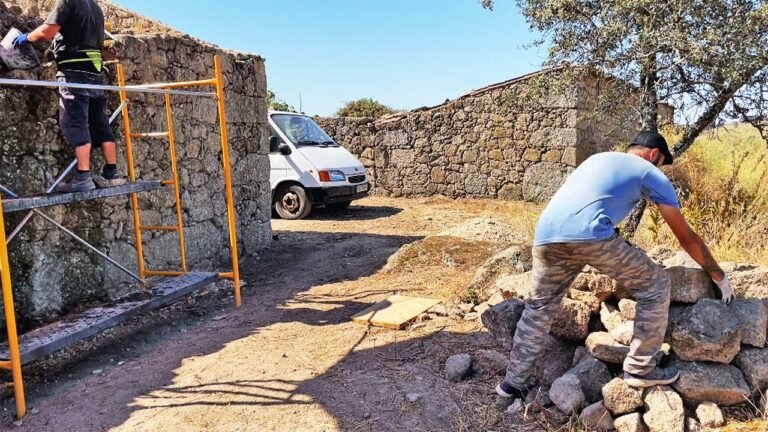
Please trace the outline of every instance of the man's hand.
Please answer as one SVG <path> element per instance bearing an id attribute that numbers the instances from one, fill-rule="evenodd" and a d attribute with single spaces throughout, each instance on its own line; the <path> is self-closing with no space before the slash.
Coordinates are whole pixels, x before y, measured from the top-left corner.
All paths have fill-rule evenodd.
<path id="1" fill-rule="evenodd" d="M 713 279 L 713 281 L 720 291 L 721 295 L 721 299 L 722 303 L 727 304 L 731 302 L 734 298 L 734 292 L 730 281 L 727 276 L 723 276 L 723 278 L 719 281 Z"/>
<path id="2" fill-rule="evenodd" d="M 14 48 L 18 49 L 19 48 L 25 44 L 29 43 L 29 34 L 27 33 L 19 36 L 14 39 L 13 43 L 12 43 Z"/>

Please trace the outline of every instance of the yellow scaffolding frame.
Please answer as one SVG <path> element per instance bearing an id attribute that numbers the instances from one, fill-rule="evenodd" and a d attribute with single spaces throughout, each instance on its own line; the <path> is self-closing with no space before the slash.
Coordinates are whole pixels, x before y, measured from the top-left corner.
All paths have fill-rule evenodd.
<path id="1" fill-rule="evenodd" d="M 165 137 L 169 140 L 172 179 L 162 181 L 162 185 L 173 185 L 176 199 L 176 226 L 142 226 L 137 192 L 130 195 L 133 213 L 139 275 L 142 280 L 148 276 L 179 276 L 187 273 L 187 269 L 181 200 L 171 99 L 171 94 L 191 94 L 193 93 L 173 90 L 194 87 L 215 87 L 215 93 L 196 93 L 196 95 L 210 96 L 216 99 L 218 107 L 218 122 L 220 127 L 222 160 L 227 208 L 227 217 L 232 265 L 232 271 L 219 273 L 219 277 L 233 280 L 235 305 L 238 309 L 241 305 L 241 290 L 238 255 L 236 225 L 226 115 L 223 75 L 220 56 L 216 55 L 214 59 L 214 69 L 215 75 L 212 79 L 186 82 L 164 83 L 134 86 L 126 86 L 123 66 L 118 64 L 118 74 L 119 86 L 94 86 L 69 83 L 65 84 L 30 81 L 0 79 L 0 84 L 7 84 L 46 87 L 58 87 L 89 88 L 118 91 L 121 99 L 125 134 L 125 142 L 129 181 L 136 182 L 133 138 Z M 2 203 L 0 198 L 0 281 L 5 313 L 10 357 L 10 361 L 0 361 L 0 368 L 12 371 L 16 406 L 18 419 L 26 416 L 26 406 L 12 286 Z M 128 109 L 128 92 L 164 93 L 168 132 L 132 133 Z M 142 231 L 150 230 L 171 231 L 178 232 L 181 258 L 181 271 L 149 270 L 145 269 L 142 239 Z"/>

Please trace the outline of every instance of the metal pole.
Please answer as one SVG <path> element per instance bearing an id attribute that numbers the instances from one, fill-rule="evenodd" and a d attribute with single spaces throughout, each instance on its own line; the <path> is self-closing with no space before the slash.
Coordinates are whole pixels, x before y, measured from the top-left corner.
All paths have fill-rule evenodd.
<path id="1" fill-rule="evenodd" d="M 144 282 L 141 278 L 92 245 L 68 229 L 37 209 L 33 209 L 32 211 L 43 218 L 47 221 L 55 226 L 90 250 L 94 252 L 130 276 L 137 281 L 143 284 Z M 19 197 L 14 192 L 0 184 L 0 189 L 14 198 Z"/>
<path id="2" fill-rule="evenodd" d="M 0 78 L 0 85 L 55 88 L 66 88 L 87 89 L 111 91 L 125 92 L 152 93 L 194 96 L 216 97 L 216 94 L 212 92 L 199 92 L 171 89 L 167 89 L 157 86 L 171 86 L 177 84 L 166 84 L 143 86 L 123 86 L 99 85 L 72 83 L 64 83 L 47 81 L 9 79 L 4 79 Z M 195 83 L 185 83 L 191 85 L 195 85 Z M 214 83 L 207 83 L 204 85 L 211 85 Z"/>
<path id="3" fill-rule="evenodd" d="M 179 241 L 180 254 L 182 271 L 187 272 L 184 230 L 183 225 L 183 217 L 181 201 L 179 180 L 175 142 L 175 135 L 173 121 L 171 101 L 170 95 L 166 94 L 165 99 L 166 113 L 167 117 L 168 135 L 170 150 L 171 166 L 173 177 L 176 205 L 177 220 Z"/>
<path id="4" fill-rule="evenodd" d="M 221 133 L 222 159 L 224 174 L 228 216 L 228 222 L 233 272 L 234 290 L 235 304 L 238 309 L 241 305 L 241 297 L 236 226 L 230 162 L 228 140 L 224 88 L 221 63 L 221 58 L 217 54 L 214 58 L 216 79 L 217 100 Z"/>
<path id="5" fill-rule="evenodd" d="M 138 195 L 132 192 L 131 197 L 137 255 L 137 260 L 139 275 L 141 278 L 145 278 L 145 268 L 140 217 Z M 131 130 L 127 104 L 124 104 L 121 111 L 123 119 L 128 175 L 129 181 L 134 182 L 136 181 L 135 169 L 133 153 Z M 119 84 L 124 87 L 125 83 L 125 79 L 124 70 L 122 64 L 118 64 L 117 68 Z M 127 102 L 127 96 L 125 91 L 119 91 L 121 102 Z"/>
<path id="6" fill-rule="evenodd" d="M 21 360 L 15 314 L 15 310 L 10 272 L 10 266 L 7 248 L 5 238 L 4 217 L 2 205 L 2 200 L 0 200 L 0 283 L 2 286 L 2 291 L 8 338 L 8 344 L 10 355 L 10 368 L 12 372 L 17 413 L 17 418 L 23 418 L 26 414 L 26 405 L 21 367 Z"/>
<path id="7" fill-rule="evenodd" d="M 18 234 L 29 221 L 35 212 L 29 211 L 7 238 L 7 244 L 9 244 Z M 70 164 L 59 176 L 45 193 L 50 193 L 56 189 L 56 188 L 66 176 L 77 164 L 77 160 L 75 159 Z M 124 101 L 112 115 L 109 120 L 109 124 L 112 124 L 117 117 L 124 106 L 127 105 L 127 101 Z"/>

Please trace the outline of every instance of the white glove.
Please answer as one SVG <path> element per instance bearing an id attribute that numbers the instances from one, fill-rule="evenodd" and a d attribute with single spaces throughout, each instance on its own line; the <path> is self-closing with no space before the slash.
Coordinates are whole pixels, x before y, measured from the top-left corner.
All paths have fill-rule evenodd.
<path id="1" fill-rule="evenodd" d="M 731 302 L 734 298 L 734 292 L 730 281 L 727 276 L 724 275 L 723 279 L 718 282 L 713 279 L 713 281 L 720 291 L 721 295 L 721 299 L 722 303 L 727 304 Z"/>

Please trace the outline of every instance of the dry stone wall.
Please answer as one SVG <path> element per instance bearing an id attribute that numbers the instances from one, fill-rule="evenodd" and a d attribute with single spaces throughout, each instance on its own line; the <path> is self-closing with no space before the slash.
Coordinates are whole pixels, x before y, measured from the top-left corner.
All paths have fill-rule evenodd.
<path id="1" fill-rule="evenodd" d="M 550 197 L 569 173 L 588 156 L 598 151 L 605 151 L 620 143 L 629 141 L 639 128 L 630 111 L 616 116 L 595 117 L 590 115 L 595 106 L 595 98 L 609 82 L 589 73 L 572 85 L 542 96 L 532 96 L 531 83 L 533 78 L 553 72 L 541 72 L 484 88 L 438 106 L 394 115 L 377 120 L 361 118 L 317 118 L 318 123 L 335 139 L 360 158 L 367 168 L 374 187 L 372 193 L 389 196 L 412 196 L 485 197 L 514 200 L 544 201 Z"/>
<path id="2" fill-rule="evenodd" d="M 263 58 L 228 51 L 183 36 L 163 35 L 118 35 L 112 54 L 124 65 L 128 84 L 205 79 L 213 77 L 213 55 L 222 55 L 235 199 L 241 255 L 254 253 L 269 245 L 271 238 L 269 172 L 266 112 L 266 82 Z M 227 268 L 230 260 L 217 107 L 214 99 L 186 96 L 172 96 L 188 260 L 192 269 L 207 270 Z M 127 280 L 124 275 L 75 244 L 67 237 L 35 217 L 11 247 L 12 273 L 18 310 L 25 325 L 48 320 L 88 302 L 106 300 L 121 291 L 116 288 Z M 55 90 L 2 87 L 0 94 L 0 181 L 22 195 L 40 194 L 73 158 L 72 151 L 60 136 L 57 124 L 57 99 Z M 137 268 L 132 217 L 128 196 L 50 209 L 44 211 L 131 269 Z M 168 144 L 165 139 L 134 141 L 137 175 L 141 179 L 171 179 Z M 133 132 L 153 132 L 167 129 L 163 96 L 132 94 L 130 108 Z M 147 232 L 144 237 L 147 269 L 173 269 L 179 266 L 179 251 L 176 233 Z M 147 225 L 171 225 L 175 223 L 174 198 L 171 188 L 140 195 L 143 223 Z M 6 31 L 11 24 L 27 31 L 40 21 L 21 19 L 0 1 L 0 30 Z M 122 123 L 119 117 L 113 127 L 117 135 L 120 170 L 126 172 Z M 55 70 L 50 68 L 21 74 L 26 78 L 52 80 Z M 100 152 L 94 151 L 93 172 L 102 166 Z M 111 93 L 108 106 L 113 110 L 119 106 L 118 96 Z M 21 216 L 10 214 L 5 229 L 12 228 Z M 109 79 L 115 84 L 114 66 Z"/>

